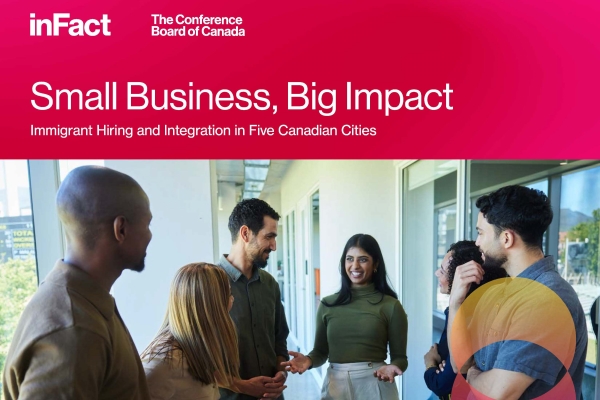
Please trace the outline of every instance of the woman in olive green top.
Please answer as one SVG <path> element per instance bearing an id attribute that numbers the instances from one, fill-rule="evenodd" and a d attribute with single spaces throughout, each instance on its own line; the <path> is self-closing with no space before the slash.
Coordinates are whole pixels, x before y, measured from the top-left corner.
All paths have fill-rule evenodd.
<path id="1" fill-rule="evenodd" d="M 282 363 L 292 373 L 302 373 L 308 369 L 321 366 L 329 359 L 330 363 L 323 386 L 321 399 L 370 399 L 393 400 L 398 399 L 398 392 L 393 377 L 400 375 L 406 370 L 408 363 L 406 354 L 407 338 L 407 317 L 395 293 L 388 283 L 383 257 L 377 241 L 371 235 L 357 234 L 348 240 L 341 258 L 340 267 L 342 277 L 341 290 L 337 293 L 322 300 L 317 315 L 317 325 L 314 349 L 307 356 L 296 352 L 289 352 L 294 358 L 290 361 Z M 390 364 L 386 365 L 388 343 L 390 351 Z"/>

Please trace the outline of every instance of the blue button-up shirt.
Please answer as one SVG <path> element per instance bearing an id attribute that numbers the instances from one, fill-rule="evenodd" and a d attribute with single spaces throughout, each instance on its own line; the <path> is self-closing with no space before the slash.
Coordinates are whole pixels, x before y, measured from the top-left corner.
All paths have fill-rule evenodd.
<path id="1" fill-rule="evenodd" d="M 588 339 L 584 311 L 572 286 L 557 273 L 552 257 L 546 257 L 530 266 L 517 277 L 522 279 L 507 279 L 505 283 L 493 286 L 485 293 L 477 305 L 470 328 L 471 334 L 479 336 L 479 342 L 498 340 L 475 352 L 475 362 L 482 371 L 501 369 L 523 373 L 535 379 L 522 395 L 520 399 L 532 399 L 549 391 L 562 379 L 568 369 L 576 391 L 576 398 L 580 399 Z M 567 370 L 560 360 L 569 360 L 572 354 L 572 361 Z M 548 291 L 532 282 L 537 282 L 552 290 Z M 552 348 L 553 353 L 538 344 L 540 343 Z M 481 335 L 488 336 L 484 340 Z"/>

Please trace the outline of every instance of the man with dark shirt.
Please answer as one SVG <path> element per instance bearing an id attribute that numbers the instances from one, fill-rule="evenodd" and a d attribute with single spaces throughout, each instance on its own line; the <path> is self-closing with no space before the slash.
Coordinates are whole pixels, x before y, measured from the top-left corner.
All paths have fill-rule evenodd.
<path id="1" fill-rule="evenodd" d="M 279 364 L 289 359 L 287 348 L 287 338 L 289 331 L 280 297 L 280 291 L 277 281 L 263 269 L 267 264 L 269 254 L 276 249 L 277 223 L 280 217 L 266 202 L 258 199 L 249 199 L 241 202 L 233 209 L 228 225 L 232 236 L 232 245 L 230 253 L 222 256 L 218 263 L 229 275 L 233 295 L 235 300 L 230 314 L 235 323 L 238 336 L 240 360 L 240 379 L 231 390 L 221 389 L 221 400 L 247 400 L 259 398 L 279 398 L 282 394 L 287 374 Z"/>

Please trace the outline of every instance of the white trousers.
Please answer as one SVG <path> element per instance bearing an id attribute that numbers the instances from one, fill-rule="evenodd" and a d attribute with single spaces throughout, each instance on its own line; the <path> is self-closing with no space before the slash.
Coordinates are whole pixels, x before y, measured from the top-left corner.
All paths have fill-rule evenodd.
<path id="1" fill-rule="evenodd" d="M 327 371 L 326 377 L 323 384 L 321 395 L 321 400 L 398 400 L 399 396 L 396 383 L 382 382 L 372 375 L 377 369 L 387 364 L 381 362 L 377 363 L 367 362 L 360 362 L 358 363 L 331 363 Z"/>

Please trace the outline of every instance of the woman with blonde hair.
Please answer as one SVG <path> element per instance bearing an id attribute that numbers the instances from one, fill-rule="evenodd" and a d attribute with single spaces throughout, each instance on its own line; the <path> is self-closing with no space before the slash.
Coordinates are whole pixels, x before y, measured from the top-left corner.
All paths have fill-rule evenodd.
<path id="1" fill-rule="evenodd" d="M 145 370 L 151 399 L 156 400 L 176 399 L 181 400 L 213 400 L 219 398 L 218 386 L 233 387 L 233 379 L 239 379 L 239 361 L 237 337 L 233 322 L 229 315 L 229 311 L 233 303 L 229 280 L 225 272 L 219 267 L 206 263 L 192 263 L 179 269 L 172 283 L 165 320 L 157 335 L 140 356 Z"/>

